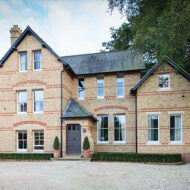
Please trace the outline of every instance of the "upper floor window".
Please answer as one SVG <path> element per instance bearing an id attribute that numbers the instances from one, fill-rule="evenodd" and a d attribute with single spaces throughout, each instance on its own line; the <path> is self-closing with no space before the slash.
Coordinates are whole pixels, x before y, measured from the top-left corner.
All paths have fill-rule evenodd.
<path id="1" fill-rule="evenodd" d="M 41 70 L 41 52 L 34 52 L 34 70 Z"/>
<path id="2" fill-rule="evenodd" d="M 19 71 L 22 72 L 27 71 L 27 54 L 26 53 L 22 53 L 21 55 L 20 53 L 20 62 Z"/>
<path id="3" fill-rule="evenodd" d="M 170 87 L 170 75 L 168 74 L 162 74 L 164 75 L 159 75 L 159 89 L 169 89 Z"/>
<path id="4" fill-rule="evenodd" d="M 124 97 L 124 77 L 117 77 L 117 97 Z"/>
<path id="5" fill-rule="evenodd" d="M 170 118 L 170 141 L 182 141 L 182 122 L 181 115 L 171 115 Z"/>
<path id="6" fill-rule="evenodd" d="M 97 98 L 104 98 L 104 78 L 98 78 L 97 81 Z"/>
<path id="7" fill-rule="evenodd" d="M 98 142 L 108 142 L 108 116 L 100 116 L 96 117 L 98 118 L 98 133 L 97 131 L 98 135 L 97 135 L 98 137 Z"/>
<path id="8" fill-rule="evenodd" d="M 80 78 L 79 80 L 78 78 L 78 99 L 84 99 L 85 93 L 84 80 L 84 78 Z"/>
<path id="9" fill-rule="evenodd" d="M 34 112 L 43 112 L 43 90 L 35 90 L 34 93 Z"/>
<path id="10" fill-rule="evenodd" d="M 148 118 L 148 141 L 159 141 L 159 131 L 158 116 L 156 115 L 149 115 Z"/>
<path id="11" fill-rule="evenodd" d="M 18 94 L 17 109 L 18 113 L 26 113 L 27 111 L 27 92 L 25 91 L 22 91 L 18 92 Z"/>
<path id="12" fill-rule="evenodd" d="M 125 130 L 126 132 L 125 123 L 125 115 L 115 115 L 114 118 L 114 142 L 118 142 L 120 143 L 125 142 Z"/>

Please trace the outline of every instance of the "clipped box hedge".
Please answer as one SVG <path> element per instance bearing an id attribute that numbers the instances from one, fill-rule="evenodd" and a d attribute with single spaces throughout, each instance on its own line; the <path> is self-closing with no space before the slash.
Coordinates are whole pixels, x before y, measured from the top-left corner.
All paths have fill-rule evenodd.
<path id="1" fill-rule="evenodd" d="M 0 159 L 11 159 L 26 160 L 50 160 L 53 156 L 53 154 L 49 153 L 0 153 Z"/>
<path id="2" fill-rule="evenodd" d="M 99 153 L 94 153 L 92 156 L 91 161 L 113 161 L 130 162 L 163 162 L 167 163 L 178 162 L 182 161 L 182 159 L 181 154 L 145 154 L 127 153 L 123 153 L 109 152 L 111 153 L 105 152 L 97 152 Z"/>

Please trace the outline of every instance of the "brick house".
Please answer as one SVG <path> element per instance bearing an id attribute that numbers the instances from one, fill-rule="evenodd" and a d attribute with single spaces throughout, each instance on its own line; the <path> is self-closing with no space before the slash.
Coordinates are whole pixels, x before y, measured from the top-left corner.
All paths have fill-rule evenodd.
<path id="1" fill-rule="evenodd" d="M 18 26 L 15 25 L 10 31 L 11 35 L 11 47 L 0 62 L 0 144 L 0 152 L 53 152 L 53 140 L 57 135 L 61 143 L 62 155 L 69 154 L 81 154 L 82 143 L 85 136 L 89 137 L 92 152 L 127 152 L 150 153 L 182 153 L 187 160 L 190 152 L 190 76 L 173 62 L 167 58 L 147 71 L 145 69 L 141 55 L 132 55 L 129 51 L 125 51 L 68 56 L 59 57 L 29 26 L 22 32 Z"/>

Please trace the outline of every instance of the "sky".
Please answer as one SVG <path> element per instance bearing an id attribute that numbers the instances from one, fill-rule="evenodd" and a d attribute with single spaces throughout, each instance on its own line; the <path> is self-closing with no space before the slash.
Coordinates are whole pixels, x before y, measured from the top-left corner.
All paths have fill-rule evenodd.
<path id="1" fill-rule="evenodd" d="M 103 49 L 102 42 L 111 40 L 110 27 L 118 28 L 125 20 L 116 9 L 112 14 L 108 10 L 108 4 L 106 0 L 0 0 L 0 60 L 10 47 L 10 35 L 9 31 L 12 26 L 16 24 L 20 27 L 22 31 L 29 25 L 57 54 L 61 56 L 70 55 L 100 52 L 100 49 Z"/>

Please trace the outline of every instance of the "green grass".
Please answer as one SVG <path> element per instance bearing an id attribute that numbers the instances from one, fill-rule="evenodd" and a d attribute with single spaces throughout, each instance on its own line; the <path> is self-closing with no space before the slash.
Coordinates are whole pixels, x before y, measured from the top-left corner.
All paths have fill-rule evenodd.
<path id="1" fill-rule="evenodd" d="M 113 161 L 130 162 L 166 162 L 164 163 L 178 162 L 182 161 L 181 154 L 145 154 L 127 153 L 123 153 L 109 152 L 111 153 L 105 152 L 99 152 L 93 154 L 91 160 L 94 161 Z"/>

